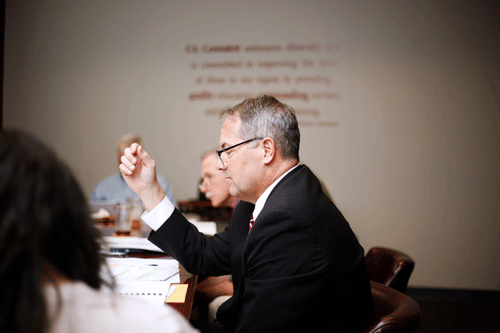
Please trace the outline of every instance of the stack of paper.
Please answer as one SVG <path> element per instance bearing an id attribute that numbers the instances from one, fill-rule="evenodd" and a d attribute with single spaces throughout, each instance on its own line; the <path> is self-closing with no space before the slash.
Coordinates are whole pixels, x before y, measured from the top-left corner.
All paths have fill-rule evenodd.
<path id="1" fill-rule="evenodd" d="M 149 252 L 164 253 L 161 249 L 152 243 L 146 238 L 132 237 L 105 236 L 103 239 L 102 249 L 106 252 L 117 253 L 139 253 L 143 252 L 145 253 Z"/>
<path id="2" fill-rule="evenodd" d="M 107 261 L 112 276 L 115 280 L 117 284 L 117 293 L 127 296 L 138 296 L 158 304 L 164 304 L 166 298 L 168 294 L 171 283 L 177 283 L 179 280 L 179 263 L 173 259 L 153 259 L 131 258 L 108 258 Z"/>

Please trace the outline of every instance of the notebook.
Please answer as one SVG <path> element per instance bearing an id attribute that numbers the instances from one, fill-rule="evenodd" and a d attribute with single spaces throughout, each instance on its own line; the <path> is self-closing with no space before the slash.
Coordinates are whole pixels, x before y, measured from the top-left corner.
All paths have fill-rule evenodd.
<path id="1" fill-rule="evenodd" d="M 169 290 L 171 284 L 170 281 L 118 281 L 117 283 L 116 292 L 122 296 L 131 297 L 141 297 L 141 298 L 158 305 L 163 305 L 167 297 Z"/>
<path id="2" fill-rule="evenodd" d="M 166 299 L 169 294 L 171 283 L 176 283 L 179 279 L 179 264 L 176 260 L 170 259 L 153 259 L 131 258 L 107 258 L 107 262 L 111 275 L 117 283 L 116 292 L 124 296 L 131 297 L 139 297 L 156 304 L 164 304 Z"/>

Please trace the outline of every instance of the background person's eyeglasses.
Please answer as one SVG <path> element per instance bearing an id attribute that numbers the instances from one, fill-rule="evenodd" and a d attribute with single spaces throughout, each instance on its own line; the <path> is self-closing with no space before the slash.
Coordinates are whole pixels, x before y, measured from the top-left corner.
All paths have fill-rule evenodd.
<path id="1" fill-rule="evenodd" d="M 249 139 L 234 145 L 221 150 L 218 150 L 216 151 L 223 165 L 225 165 L 225 163 L 222 157 L 222 154 L 227 151 L 234 148 L 249 142 L 256 140 L 261 140 L 265 138 L 259 137 L 254 137 L 256 138 Z"/>

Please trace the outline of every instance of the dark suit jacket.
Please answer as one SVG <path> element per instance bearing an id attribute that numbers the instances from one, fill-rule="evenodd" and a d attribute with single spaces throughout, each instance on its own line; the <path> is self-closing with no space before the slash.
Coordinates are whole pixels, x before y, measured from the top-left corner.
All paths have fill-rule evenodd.
<path id="1" fill-rule="evenodd" d="M 149 238 L 152 242 L 174 257 L 191 273 L 211 276 L 233 274 L 234 296 L 220 307 L 217 316 L 229 332 L 357 332 L 367 326 L 374 318 L 374 309 L 370 286 L 364 261 L 364 252 L 344 217 L 332 202 L 322 192 L 320 183 L 307 166 L 301 165 L 284 177 L 273 190 L 249 233 L 248 224 L 255 205 L 243 201 L 239 203 L 226 230 L 212 237 L 204 236 L 176 210 L 173 214 L 156 232 L 152 232 Z"/>

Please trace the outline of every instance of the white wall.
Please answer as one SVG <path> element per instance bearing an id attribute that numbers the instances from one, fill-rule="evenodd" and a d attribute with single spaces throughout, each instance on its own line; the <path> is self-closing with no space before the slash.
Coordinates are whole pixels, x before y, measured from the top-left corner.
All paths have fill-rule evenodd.
<path id="1" fill-rule="evenodd" d="M 491 33 L 488 12 L 447 0 L 438 5 L 418 1 L 236 1 L 6 1 L 6 19 L 3 126 L 25 128 L 50 145 L 71 165 L 89 197 L 98 180 L 117 171 L 115 142 L 123 132 L 138 132 L 143 136 L 147 150 L 157 162 L 159 172 L 169 179 L 179 200 L 196 197 L 200 153 L 218 144 L 220 125 L 214 110 L 241 102 L 242 98 L 225 98 L 221 93 L 295 92 L 308 94 L 309 99 L 287 98 L 281 99 L 301 112 L 301 159 L 323 180 L 366 250 L 378 244 L 399 249 L 413 256 L 417 264 L 410 281 L 410 286 L 493 289 L 500 290 L 499 221 L 499 91 L 498 34 Z M 259 45 L 282 45 L 282 52 L 203 53 L 202 45 Z M 240 69 L 202 69 L 203 64 L 228 61 L 243 62 Z M 298 67 L 265 69 L 258 66 L 261 61 L 295 61 Z M 320 45 L 317 50 L 287 52 L 287 44 Z M 214 98 L 191 101 L 191 93 L 209 92 Z M 297 77 L 317 78 L 317 82 L 296 83 Z M 222 84 L 207 83 L 208 76 L 225 80 Z M 272 77 L 279 82 L 263 84 L 258 79 Z M 317 93 L 329 93 L 331 98 L 312 98 Z M 187 52 L 187 45 L 199 47 L 198 53 Z"/>

